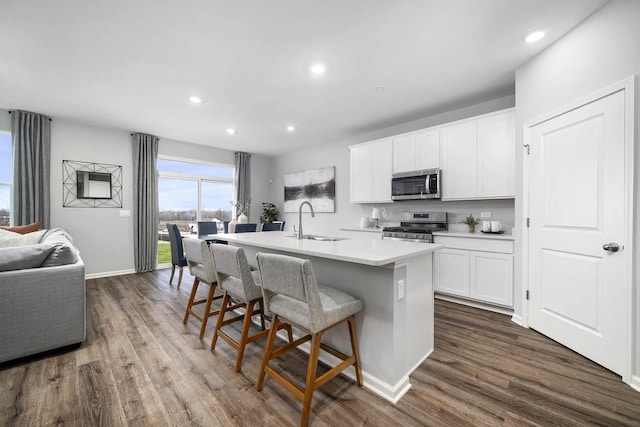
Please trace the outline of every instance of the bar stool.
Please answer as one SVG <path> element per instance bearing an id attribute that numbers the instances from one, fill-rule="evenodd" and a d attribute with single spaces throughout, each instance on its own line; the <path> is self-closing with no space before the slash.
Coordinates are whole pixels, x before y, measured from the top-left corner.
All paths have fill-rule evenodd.
<path id="1" fill-rule="evenodd" d="M 352 364 L 355 369 L 357 384 L 362 387 L 362 376 L 354 315 L 363 309 L 363 302 L 341 291 L 328 287 L 318 286 L 310 261 L 284 255 L 264 253 L 258 253 L 257 258 L 264 298 L 265 310 L 274 314 L 256 387 L 259 392 L 263 386 L 266 372 L 303 402 L 301 426 L 308 425 L 313 392 Z M 268 364 L 271 360 L 311 339 L 311 343 L 305 388 L 301 389 L 295 384 Z M 321 343 L 322 334 L 329 329 L 346 321 L 348 324 L 353 355 L 348 356 L 331 347 Z M 274 348 L 275 335 L 282 321 L 306 331 L 307 335 L 281 347 Z M 316 373 L 320 348 L 341 359 L 339 364 L 317 378 Z"/>
<path id="2" fill-rule="evenodd" d="M 218 337 L 221 337 L 237 350 L 236 371 L 240 372 L 246 344 L 266 336 L 269 331 L 265 329 L 262 292 L 260 284 L 259 271 L 252 271 L 248 263 L 243 249 L 227 245 L 214 245 L 210 247 L 216 269 L 219 287 L 224 291 L 224 296 L 213 338 L 211 344 L 211 349 L 214 351 Z M 243 324 L 240 341 L 237 341 L 221 329 L 222 327 L 243 319 Z M 251 317 L 255 314 L 260 314 L 261 324 L 261 330 L 255 334 L 249 335 L 249 330 L 251 323 Z M 246 308 L 245 313 L 226 320 L 224 318 L 228 312 L 242 307 Z M 280 329 L 287 329 L 291 340 L 291 328 L 284 324 Z M 259 310 L 254 311 L 255 304 L 260 306 Z"/>
<path id="3" fill-rule="evenodd" d="M 195 277 L 186 311 L 183 320 L 183 324 L 186 325 L 190 314 L 201 321 L 201 326 L 199 338 L 203 338 L 209 317 L 217 315 L 219 310 L 211 310 L 212 303 L 214 299 L 223 298 L 222 294 L 214 296 L 217 285 L 216 273 L 212 257 L 206 242 L 195 238 L 186 238 L 183 240 L 185 249 L 188 268 L 191 275 Z M 196 301 L 194 301 L 200 281 L 210 286 L 207 298 Z M 202 315 L 195 310 L 195 305 L 206 304 Z"/>

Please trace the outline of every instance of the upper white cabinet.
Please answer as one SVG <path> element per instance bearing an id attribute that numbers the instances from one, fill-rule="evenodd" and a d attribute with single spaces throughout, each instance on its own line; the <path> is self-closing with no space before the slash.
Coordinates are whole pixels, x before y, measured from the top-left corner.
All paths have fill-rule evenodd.
<path id="1" fill-rule="evenodd" d="M 391 189 L 392 167 L 391 159 L 393 151 L 393 146 L 391 138 L 353 146 L 350 147 L 350 175 L 351 183 L 350 199 L 351 203 L 384 203 L 391 202 Z"/>
<path id="2" fill-rule="evenodd" d="M 437 130 L 425 130 L 401 135 L 393 138 L 393 173 L 414 171 L 426 169 L 438 168 L 440 155 L 440 132 Z"/>
<path id="3" fill-rule="evenodd" d="M 442 200 L 450 200 L 504 198 L 512 198 L 515 194 L 515 115 L 513 109 L 441 127 L 442 175 Z"/>

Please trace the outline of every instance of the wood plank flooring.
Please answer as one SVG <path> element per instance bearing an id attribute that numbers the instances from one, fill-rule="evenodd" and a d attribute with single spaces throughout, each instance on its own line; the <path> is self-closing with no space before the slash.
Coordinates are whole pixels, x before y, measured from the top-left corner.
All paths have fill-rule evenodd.
<path id="1" fill-rule="evenodd" d="M 255 386 L 264 341 L 248 345 L 241 374 L 234 371 L 235 353 L 225 342 L 220 342 L 214 352 L 208 350 L 216 318 L 210 320 L 204 341 L 198 340 L 199 324 L 194 320 L 183 326 L 182 318 L 193 279 L 186 273 L 180 290 L 168 284 L 169 270 L 87 281 L 87 341 L 78 348 L 0 366 L 0 426 L 218 426 L 287 426 L 299 424 L 301 403 L 268 377 L 264 389 L 257 393 Z M 595 425 L 604 426 L 640 426 L 640 394 L 622 382 L 619 377 L 537 333 L 517 326 L 506 316 L 436 300 L 436 350 L 411 376 L 412 389 L 395 406 L 340 376 L 315 393 L 311 417 L 311 426 L 464 426 L 528 425 L 551 426 Z M 304 378 L 306 354 L 288 353 L 279 361 L 301 384 Z"/>

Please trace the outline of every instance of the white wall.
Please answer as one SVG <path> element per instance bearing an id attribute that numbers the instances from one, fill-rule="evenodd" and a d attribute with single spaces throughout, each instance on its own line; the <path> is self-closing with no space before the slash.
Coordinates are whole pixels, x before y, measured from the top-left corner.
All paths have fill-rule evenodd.
<path id="1" fill-rule="evenodd" d="M 516 74 L 516 124 L 518 131 L 517 158 L 522 159 L 522 130 L 525 123 L 539 116 L 626 78 L 640 73 L 640 2 L 631 0 L 617 0 L 608 4 L 566 36 L 519 69 Z M 640 148 L 638 144 L 638 133 L 640 129 L 640 98 L 636 87 L 635 142 L 636 166 L 635 189 L 636 207 L 640 199 L 640 175 L 637 170 L 640 163 Z M 635 253 L 635 269 L 634 282 L 636 313 L 640 303 L 640 295 L 638 283 L 638 267 L 640 263 L 640 225 L 636 208 L 634 241 Z M 515 273 L 516 277 L 516 286 L 514 294 L 517 315 L 522 312 L 522 260 L 516 255 Z M 523 218 L 522 199 L 522 164 L 519 160 L 517 167 L 517 183 L 516 218 Z M 640 317 L 636 314 L 635 323 L 636 375 L 640 374 Z M 522 227 L 518 227 L 516 252 L 521 255 L 521 233 Z"/>
<path id="2" fill-rule="evenodd" d="M 371 204 L 350 204 L 349 199 L 350 180 L 349 175 L 349 153 L 348 146 L 354 144 L 437 125 L 503 109 L 513 107 L 516 100 L 512 95 L 487 102 L 448 112 L 366 134 L 347 140 L 296 151 L 274 158 L 270 178 L 274 181 L 271 185 L 271 200 L 282 209 L 284 202 L 283 180 L 285 173 L 330 166 L 336 166 L 336 196 L 335 213 L 316 214 L 316 218 L 311 218 L 308 213 L 304 214 L 304 222 L 305 232 L 323 234 L 337 233 L 341 227 L 358 227 L 360 217 L 371 216 Z M 450 223 L 458 222 L 471 213 L 478 217 L 481 211 L 490 210 L 494 219 L 502 222 L 509 228 L 514 224 L 514 200 L 473 201 L 444 202 L 440 201 L 407 201 L 375 205 L 384 207 L 392 212 L 390 220 L 397 219 L 400 212 L 429 211 L 445 211 L 450 213 Z M 287 221 L 286 230 L 293 230 L 293 225 L 297 223 L 297 213 L 287 213 L 280 216 Z"/>

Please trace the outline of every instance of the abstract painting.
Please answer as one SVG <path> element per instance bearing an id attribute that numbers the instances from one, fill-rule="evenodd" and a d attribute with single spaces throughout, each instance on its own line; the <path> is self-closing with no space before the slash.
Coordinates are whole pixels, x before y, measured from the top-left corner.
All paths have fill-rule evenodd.
<path id="1" fill-rule="evenodd" d="M 314 169 L 298 172 L 285 174 L 284 179 L 284 212 L 298 212 L 300 204 L 305 201 L 309 201 L 313 207 L 315 212 L 327 212 L 331 213 L 335 212 L 335 166 L 323 168 Z"/>

